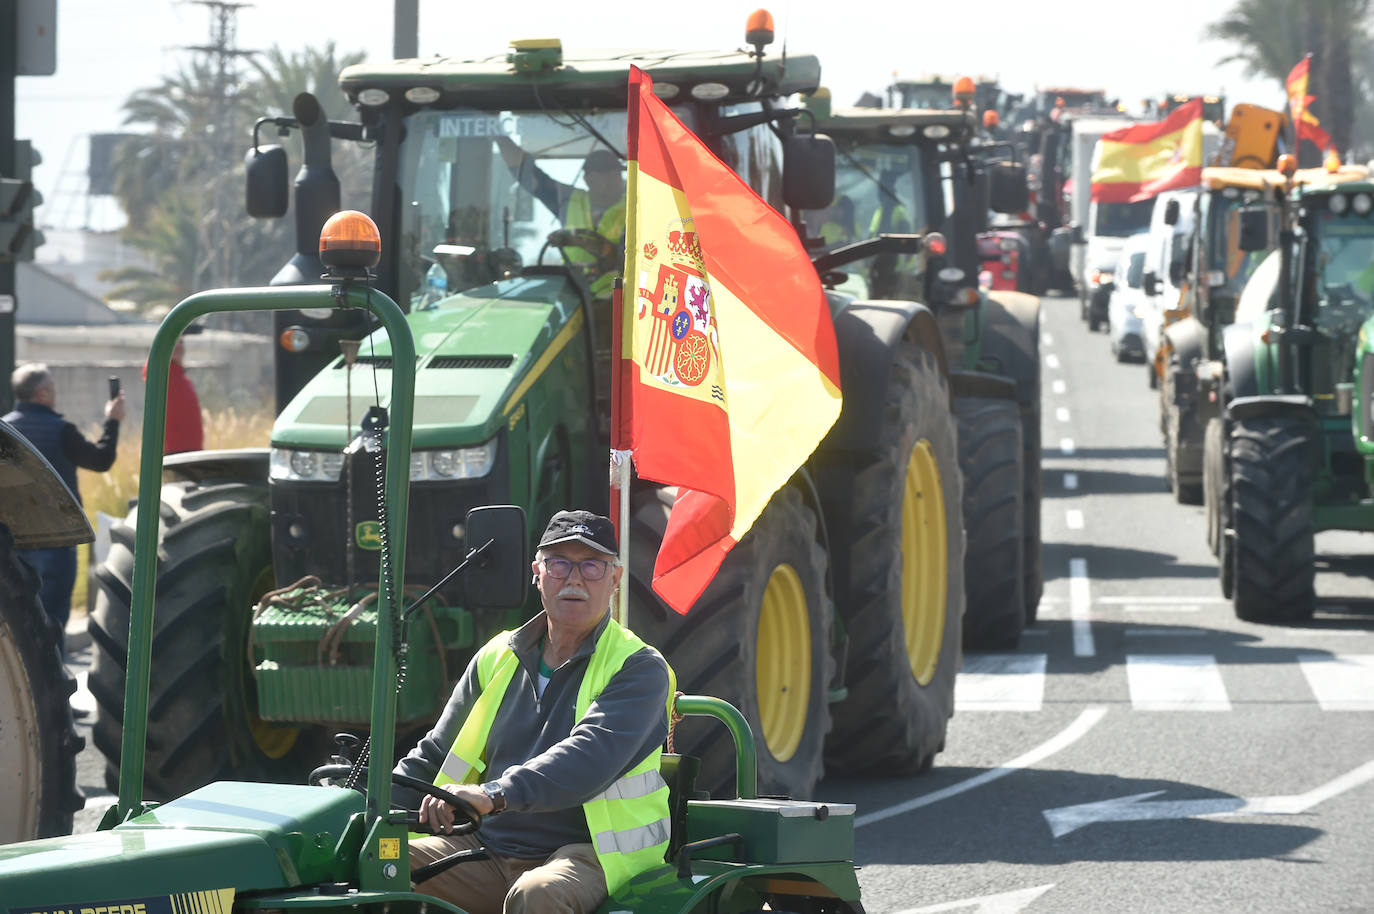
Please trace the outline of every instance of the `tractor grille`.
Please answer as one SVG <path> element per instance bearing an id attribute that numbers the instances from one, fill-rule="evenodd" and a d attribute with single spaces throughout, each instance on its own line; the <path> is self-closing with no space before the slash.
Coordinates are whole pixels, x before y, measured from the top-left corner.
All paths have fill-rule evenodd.
<path id="1" fill-rule="evenodd" d="M 429 362 L 427 367 L 431 369 L 505 369 L 510 367 L 513 362 L 513 357 L 509 355 L 490 355 L 492 356 L 442 357 L 436 357 Z"/>

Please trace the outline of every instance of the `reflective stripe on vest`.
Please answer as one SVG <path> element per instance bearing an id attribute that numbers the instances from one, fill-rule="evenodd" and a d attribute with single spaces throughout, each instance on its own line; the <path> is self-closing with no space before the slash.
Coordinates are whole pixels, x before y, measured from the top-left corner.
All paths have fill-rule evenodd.
<path id="1" fill-rule="evenodd" d="M 661 750 L 657 747 L 604 791 L 582 804 L 593 846 L 606 878 L 608 893 L 613 894 L 638 873 L 664 864 L 670 834 L 669 789 L 660 774 Z M 469 713 L 435 781 L 436 786 L 457 781 L 478 783 L 487 764 L 484 758 L 486 742 L 500 704 L 520 662 L 508 646 L 513 632 L 500 632 L 480 650 L 477 660 L 478 678 L 483 691 Z M 630 656 L 647 647 L 643 641 L 611 619 L 606 626 L 587 665 L 576 699 L 575 720 L 583 720 L 591 705 Z M 675 691 L 675 676 L 669 667 L 669 685 L 665 716 L 670 714 Z"/>
<path id="2" fill-rule="evenodd" d="M 623 243 L 626 226 L 626 209 L 624 199 L 607 208 L 597 222 L 593 222 L 589 192 L 581 189 L 574 189 L 569 198 L 565 223 L 566 228 L 574 230 L 590 230 L 616 245 Z M 564 250 L 568 260 L 575 262 L 591 262 L 596 259 L 594 255 L 579 247 L 571 246 Z"/>

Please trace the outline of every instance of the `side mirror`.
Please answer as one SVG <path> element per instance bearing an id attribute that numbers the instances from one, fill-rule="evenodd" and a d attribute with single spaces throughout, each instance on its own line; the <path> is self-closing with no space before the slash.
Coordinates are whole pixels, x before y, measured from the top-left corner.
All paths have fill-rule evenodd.
<path id="1" fill-rule="evenodd" d="M 1152 271 L 1148 271 L 1144 273 L 1142 281 L 1142 287 L 1145 295 L 1152 296 L 1159 294 L 1159 279 L 1156 273 Z"/>
<path id="2" fill-rule="evenodd" d="M 989 196 L 990 209 L 998 213 L 1007 214 L 1017 214 L 1027 211 L 1030 201 L 1029 188 L 1024 165 L 1019 163 L 1001 162 L 993 162 L 986 167 L 990 187 Z"/>
<path id="3" fill-rule="evenodd" d="M 1184 281 L 1186 273 L 1187 261 L 1182 258 L 1177 258 L 1171 261 L 1169 269 L 1169 278 L 1171 283 L 1175 286 L 1181 286 Z"/>
<path id="4" fill-rule="evenodd" d="M 530 574 L 529 541 L 524 510 L 517 506 L 490 506 L 470 509 L 465 520 L 465 542 L 468 550 L 479 548 L 491 540 L 491 544 L 465 571 L 465 588 L 469 604 L 479 608 L 515 609 L 524 605 Z"/>
<path id="5" fill-rule="evenodd" d="M 1166 205 L 1163 218 L 1166 225 L 1173 226 L 1178 223 L 1180 214 L 1180 205 L 1178 199 L 1170 199 Z"/>
<path id="6" fill-rule="evenodd" d="M 1069 227 L 1071 232 L 1071 242 L 1075 245 L 1081 245 L 1086 243 L 1085 236 L 1081 224 L 1075 223 L 1071 223 Z"/>
<path id="7" fill-rule="evenodd" d="M 1266 251 L 1270 246 L 1269 232 L 1270 222 L 1270 213 L 1265 209 L 1254 208 L 1242 210 L 1239 214 L 1239 229 L 1238 248 L 1243 251 Z"/>
<path id="8" fill-rule="evenodd" d="M 835 195 L 835 145 L 828 136 L 816 134 L 794 134 L 785 138 L 783 153 L 783 195 L 785 203 L 793 209 L 806 210 L 824 209 L 830 205 Z"/>
<path id="9" fill-rule="evenodd" d="M 289 202 L 288 164 L 286 150 L 281 145 L 264 145 L 250 149 L 245 158 L 245 172 L 246 184 L 245 209 L 252 218 L 278 218 L 287 214 Z"/>

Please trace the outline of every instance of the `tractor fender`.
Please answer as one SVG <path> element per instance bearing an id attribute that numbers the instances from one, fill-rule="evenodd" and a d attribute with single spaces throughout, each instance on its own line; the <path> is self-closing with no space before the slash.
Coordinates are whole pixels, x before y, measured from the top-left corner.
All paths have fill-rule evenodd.
<path id="1" fill-rule="evenodd" d="M 0 501 L 0 523 L 12 532 L 15 550 L 71 546 L 92 541 L 94 535 L 81 505 L 47 460 L 15 427 L 0 419 L 0 489 L 6 494 Z"/>
<path id="2" fill-rule="evenodd" d="M 994 372 L 1008 377 L 1016 384 L 1017 401 L 1024 405 L 1038 402 L 1040 393 L 1039 328 L 1041 301 L 1039 297 L 1024 293 L 1001 290 L 988 293 L 982 321 L 982 338 L 980 344 L 980 361 L 989 360 L 995 363 Z"/>
<path id="3" fill-rule="evenodd" d="M 1166 348 L 1177 354 L 1179 363 L 1183 366 L 1192 368 L 1202 355 L 1206 336 L 1206 332 L 1199 321 L 1190 316 L 1170 325 L 1163 330 L 1164 343 L 1161 348 Z"/>
<path id="4" fill-rule="evenodd" d="M 1239 397 L 1230 400 L 1226 407 L 1230 420 L 1239 421 L 1262 417 L 1287 418 L 1310 422 L 1315 420 L 1314 402 L 1312 398 L 1304 395 L 1267 395 Z"/>
<path id="5" fill-rule="evenodd" d="M 982 372 L 961 370 L 949 373 L 954 398 L 965 398 L 1001 399 L 1014 401 L 1018 401 L 1018 388 L 1015 382 L 1007 376 Z"/>
<path id="6" fill-rule="evenodd" d="M 843 402 L 841 414 L 827 436 L 826 446 L 842 450 L 871 449 L 877 445 L 886 389 L 891 375 L 894 354 L 903 339 L 908 339 L 935 355 L 942 376 L 949 377 L 949 370 L 938 325 L 934 314 L 922 303 L 896 300 L 853 301 L 833 318 L 839 354 Z"/>
<path id="7" fill-rule="evenodd" d="M 1227 377 L 1226 397 L 1234 399 L 1259 396 L 1262 392 L 1259 387 L 1256 362 L 1256 348 L 1252 325 L 1248 322 L 1243 324 L 1233 324 L 1223 329 L 1223 345 Z"/>
<path id="8" fill-rule="evenodd" d="M 259 481 L 267 480 L 269 472 L 270 448 L 243 448 L 232 449 L 194 451 L 165 456 L 163 460 L 163 481 L 181 480 L 195 482 L 211 479 L 247 479 Z"/>

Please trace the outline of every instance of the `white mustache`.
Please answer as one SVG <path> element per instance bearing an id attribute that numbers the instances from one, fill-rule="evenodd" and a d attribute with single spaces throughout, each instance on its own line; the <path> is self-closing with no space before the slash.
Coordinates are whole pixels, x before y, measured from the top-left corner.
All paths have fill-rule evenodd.
<path id="1" fill-rule="evenodd" d="M 558 598 L 572 598 L 589 599 L 590 595 L 587 591 L 580 587 L 569 585 L 562 588 L 557 594 Z"/>

